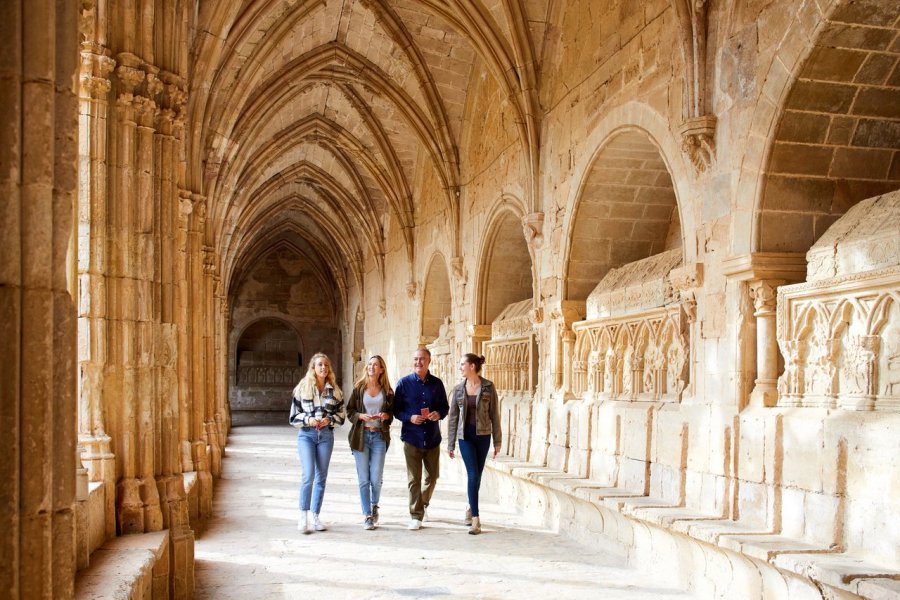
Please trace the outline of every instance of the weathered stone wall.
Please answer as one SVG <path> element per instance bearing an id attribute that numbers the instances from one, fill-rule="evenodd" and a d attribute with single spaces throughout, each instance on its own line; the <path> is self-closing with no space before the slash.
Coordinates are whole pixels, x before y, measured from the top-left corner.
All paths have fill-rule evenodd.
<path id="1" fill-rule="evenodd" d="M 331 358 L 339 384 L 343 385 L 341 356 L 343 345 L 336 319 L 334 291 L 327 288 L 317 268 L 306 257 L 288 248 L 280 248 L 260 258 L 245 275 L 232 296 L 230 321 L 232 325 L 230 340 L 230 399 L 233 425 L 286 421 L 289 410 L 291 389 L 306 373 L 310 359 L 316 352 L 323 352 Z M 253 326 L 274 317 L 283 324 L 279 336 L 271 333 L 256 341 L 248 339 L 248 332 Z"/>

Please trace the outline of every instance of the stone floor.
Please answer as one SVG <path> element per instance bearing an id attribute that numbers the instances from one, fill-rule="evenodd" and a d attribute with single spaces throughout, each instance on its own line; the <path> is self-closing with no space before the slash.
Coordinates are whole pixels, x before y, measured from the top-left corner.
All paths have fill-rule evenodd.
<path id="1" fill-rule="evenodd" d="M 299 465 L 295 448 L 295 431 L 288 427 L 258 426 L 232 429 L 221 479 L 216 486 L 214 514 L 196 544 L 196 586 L 198 599 L 311 598 L 550 598 L 557 600 L 572 598 L 636 599 L 691 598 L 687 593 L 657 584 L 651 574 L 628 567 L 619 556 L 601 554 L 536 525 L 537 520 L 487 501 L 482 501 L 483 535 L 470 537 L 461 521 L 465 506 L 464 487 L 450 474 L 440 480 L 424 529 L 408 532 L 405 472 L 399 444 L 392 445 L 387 460 L 381 505 L 382 525 L 375 531 L 363 530 L 353 458 L 346 443 L 346 428 L 337 432 L 322 516 L 331 529 L 305 536 L 296 529 Z M 444 471 L 453 469 L 445 455 Z"/>

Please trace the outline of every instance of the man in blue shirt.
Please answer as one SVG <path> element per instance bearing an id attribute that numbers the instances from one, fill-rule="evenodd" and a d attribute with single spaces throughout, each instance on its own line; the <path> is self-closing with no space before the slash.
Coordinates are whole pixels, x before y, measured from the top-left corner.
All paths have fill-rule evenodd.
<path id="1" fill-rule="evenodd" d="M 407 468 L 411 520 L 409 530 L 418 530 L 421 526 L 439 474 L 439 467 L 441 436 L 438 422 L 448 415 L 449 406 L 443 382 L 428 371 L 432 356 L 427 348 L 417 348 L 413 358 L 413 373 L 401 378 L 395 387 L 394 406 L 394 416 L 402 422 L 401 432 Z M 422 488 L 422 475 L 423 465 L 425 472 L 425 484 Z"/>

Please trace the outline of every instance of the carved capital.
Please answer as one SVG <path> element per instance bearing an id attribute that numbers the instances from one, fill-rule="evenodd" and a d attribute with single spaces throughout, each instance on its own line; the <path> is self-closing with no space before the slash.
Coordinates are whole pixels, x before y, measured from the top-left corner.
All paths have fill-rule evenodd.
<path id="1" fill-rule="evenodd" d="M 754 302 L 754 307 L 756 311 L 756 316 L 771 314 L 775 312 L 777 297 L 777 287 L 785 282 L 782 280 L 758 280 L 750 282 L 750 295 Z"/>
<path id="2" fill-rule="evenodd" d="M 365 312 L 361 309 L 363 308 L 358 308 L 356 314 L 356 318 L 357 322 L 363 322 L 365 319 Z"/>
<path id="3" fill-rule="evenodd" d="M 544 320 L 544 312 L 542 308 L 531 309 L 528 313 L 528 318 L 532 325 L 540 325 Z"/>
<path id="4" fill-rule="evenodd" d="M 543 241 L 543 226 L 545 216 L 543 212 L 535 212 L 523 216 L 522 221 L 523 231 L 529 248 L 534 249 L 541 248 Z"/>
<path id="5" fill-rule="evenodd" d="M 117 80 L 120 96 L 125 95 L 133 95 L 139 85 L 143 82 L 145 75 L 144 71 L 139 68 L 135 65 L 131 65 L 127 54 L 119 54 L 119 66 L 115 68 L 115 73 Z"/>
<path id="6" fill-rule="evenodd" d="M 416 297 L 417 287 L 417 283 L 414 281 L 409 281 L 406 286 L 406 291 L 408 298 L 413 299 Z"/>
<path id="7" fill-rule="evenodd" d="M 710 114 L 685 120 L 680 129 L 682 140 L 682 149 L 688 156 L 697 171 L 702 172 L 711 166 L 715 155 L 715 138 L 716 118 Z"/>

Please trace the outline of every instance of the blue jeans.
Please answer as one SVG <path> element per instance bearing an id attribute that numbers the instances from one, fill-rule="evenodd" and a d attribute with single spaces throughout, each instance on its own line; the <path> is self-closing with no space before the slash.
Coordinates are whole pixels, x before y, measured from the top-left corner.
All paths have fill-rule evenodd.
<path id="1" fill-rule="evenodd" d="M 318 431 L 313 428 L 299 429 L 297 443 L 302 472 L 299 499 L 299 507 L 301 511 L 308 510 L 318 514 L 321 509 L 329 466 L 334 444 L 334 435 L 332 430 L 326 427 Z"/>
<path id="2" fill-rule="evenodd" d="M 361 508 L 364 516 L 372 515 L 372 506 L 379 504 L 387 446 L 380 431 L 363 430 L 364 451 L 353 450 L 359 484 Z"/>
<path id="3" fill-rule="evenodd" d="M 469 505 L 471 509 L 473 517 L 479 517 L 478 497 L 482 475 L 491 443 L 491 435 L 476 435 L 473 427 L 467 427 L 463 439 L 459 439 L 459 447 L 467 472 L 467 492 Z"/>

